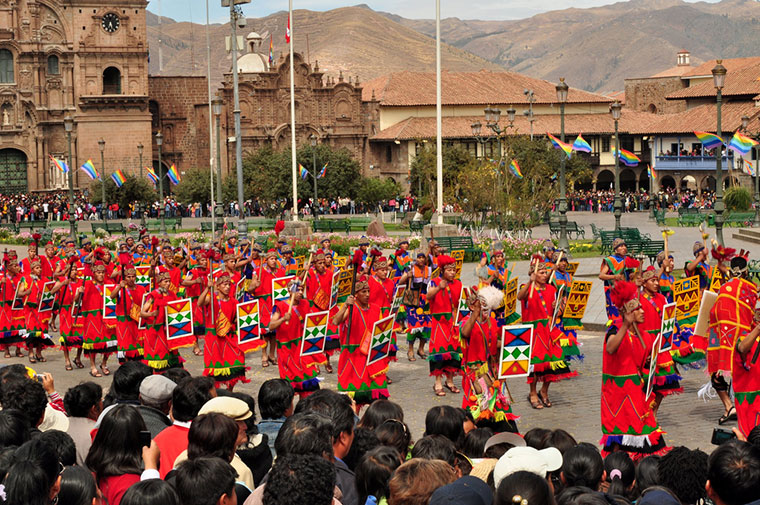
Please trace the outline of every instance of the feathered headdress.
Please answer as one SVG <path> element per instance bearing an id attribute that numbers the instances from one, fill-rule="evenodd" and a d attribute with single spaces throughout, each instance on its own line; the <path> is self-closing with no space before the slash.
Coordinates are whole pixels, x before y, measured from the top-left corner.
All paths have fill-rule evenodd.
<path id="1" fill-rule="evenodd" d="M 32 241 L 30 244 L 30 246 L 34 246 L 36 249 L 38 246 L 39 242 L 41 238 L 41 234 L 39 233 L 34 233 L 32 236 Z"/>
<path id="2" fill-rule="evenodd" d="M 492 286 L 484 286 L 475 292 L 475 286 L 471 290 L 476 293 L 481 303 L 481 305 L 484 309 L 493 311 L 499 308 L 504 299 L 504 293 L 500 290 Z"/>
<path id="3" fill-rule="evenodd" d="M 618 281 L 610 292 L 610 298 L 612 303 L 622 312 L 629 312 L 637 309 L 640 305 L 638 298 L 638 289 L 634 283 L 626 281 Z"/>
<path id="4" fill-rule="evenodd" d="M 274 230 L 277 237 L 279 238 L 280 233 L 284 230 L 285 226 L 284 221 L 282 220 L 278 220 L 275 225 Z"/>
<path id="5" fill-rule="evenodd" d="M 711 253 L 713 257 L 721 263 L 728 262 L 736 256 L 736 250 L 732 248 L 728 248 L 718 244 L 715 240 L 712 241 L 713 247 Z"/>
<path id="6" fill-rule="evenodd" d="M 159 245 L 159 241 L 158 237 L 154 236 L 152 236 L 151 239 L 151 245 L 154 249 Z"/>
<path id="7" fill-rule="evenodd" d="M 730 270 L 732 277 L 741 277 L 747 272 L 748 268 L 748 261 L 749 251 L 745 251 L 744 249 L 741 249 L 740 253 L 732 258 L 730 262 Z"/>
<path id="8" fill-rule="evenodd" d="M 533 254 L 531 258 L 531 261 L 529 267 L 529 274 L 533 273 L 538 265 L 543 263 L 543 256 L 539 254 Z"/>
<path id="9" fill-rule="evenodd" d="M 360 249 L 356 249 L 354 253 L 352 260 L 352 264 L 355 265 L 359 266 L 362 264 L 363 260 L 363 253 Z"/>

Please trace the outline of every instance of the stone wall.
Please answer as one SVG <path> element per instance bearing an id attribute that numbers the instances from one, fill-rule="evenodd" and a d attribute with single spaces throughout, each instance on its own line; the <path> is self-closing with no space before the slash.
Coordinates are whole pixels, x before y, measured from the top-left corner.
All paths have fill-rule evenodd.
<path id="1" fill-rule="evenodd" d="M 625 79 L 625 108 L 632 110 L 661 114 L 681 112 L 687 109 L 684 101 L 671 101 L 664 99 L 668 95 L 686 87 L 685 82 L 678 77 L 665 77 L 661 78 Z"/>

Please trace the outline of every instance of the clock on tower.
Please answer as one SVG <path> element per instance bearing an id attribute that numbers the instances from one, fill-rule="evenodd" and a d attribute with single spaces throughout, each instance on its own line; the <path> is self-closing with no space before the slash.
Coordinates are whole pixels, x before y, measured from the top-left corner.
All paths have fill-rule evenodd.
<path id="1" fill-rule="evenodd" d="M 108 13 L 102 16 L 102 27 L 106 32 L 111 33 L 115 32 L 120 26 L 120 20 L 117 14 L 113 13 Z"/>

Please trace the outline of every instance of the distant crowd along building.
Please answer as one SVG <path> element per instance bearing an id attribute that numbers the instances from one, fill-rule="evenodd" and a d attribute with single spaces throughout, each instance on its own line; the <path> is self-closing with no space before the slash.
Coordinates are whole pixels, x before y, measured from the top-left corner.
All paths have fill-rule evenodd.
<path id="1" fill-rule="evenodd" d="M 163 172 L 173 163 L 181 171 L 207 164 L 216 147 L 209 145 L 208 85 L 205 77 L 149 76 L 145 1 L 123 0 L 97 3 L 81 0 L 42 0 L 35 2 L 0 2 L 0 175 L 3 191 L 42 191 L 67 188 L 67 181 L 49 158 L 67 159 L 66 115 L 72 117 L 72 164 L 75 188 L 86 187 L 90 181 L 77 167 L 89 159 L 101 170 L 99 140 L 105 140 L 106 176 L 116 169 L 138 174 L 141 162 Z M 610 189 L 613 179 L 614 124 L 608 108 L 617 97 L 625 104 L 619 124 L 621 147 L 638 155 L 642 161 L 637 167 L 623 167 L 620 180 L 624 190 L 651 189 L 646 167 L 650 164 L 660 173 L 654 187 L 714 188 L 709 158 L 681 154 L 702 152 L 692 130 L 715 131 L 715 93 L 710 74 L 714 61 L 694 68 L 683 51 L 675 68 L 652 77 L 627 80 L 625 93 L 603 95 L 570 88 L 566 110 L 565 132 L 570 143 L 581 133 L 593 149 L 586 157 L 593 168 L 592 179 L 578 183 L 577 188 Z M 408 188 L 410 163 L 421 147 L 435 138 L 435 74 L 412 72 L 393 73 L 364 82 L 357 76 L 325 75 L 316 61 L 312 64 L 297 52 L 294 59 L 296 140 L 300 146 L 314 140 L 351 151 L 367 176 L 390 177 Z M 446 144 L 461 144 L 478 157 L 499 158 L 497 141 L 485 124 L 484 109 L 489 106 L 501 109 L 499 124 L 509 135 L 561 133 L 555 83 L 531 78 L 514 72 L 443 73 L 443 133 Z M 279 150 L 290 146 L 289 59 L 283 55 L 270 65 L 259 35 L 252 33 L 246 37 L 247 48 L 239 58 L 242 145 L 245 153 L 267 145 Z M 760 57 L 723 61 L 728 70 L 724 95 L 723 131 L 733 131 L 740 125 L 742 115 L 749 115 L 749 133 L 759 130 L 755 101 L 759 94 Z M 227 71 L 218 92 L 223 99 L 221 157 L 225 174 L 234 166 L 232 75 Z M 163 134 L 162 167 L 158 167 L 157 131 Z M 728 166 L 742 167 L 743 160 L 732 155 L 726 158 Z M 471 127 L 476 121 L 483 124 L 479 138 Z M 746 183 L 746 177 L 733 170 L 733 180 Z M 510 123 L 506 111 L 516 109 L 515 120 Z"/>

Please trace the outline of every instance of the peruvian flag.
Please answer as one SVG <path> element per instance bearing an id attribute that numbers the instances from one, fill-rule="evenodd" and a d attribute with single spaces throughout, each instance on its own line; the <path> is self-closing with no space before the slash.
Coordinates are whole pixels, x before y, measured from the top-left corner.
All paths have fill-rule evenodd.
<path id="1" fill-rule="evenodd" d="M 286 43 L 288 43 L 289 45 L 291 38 L 290 21 L 291 13 L 289 13 L 287 23 L 286 33 L 285 37 L 286 39 Z"/>

